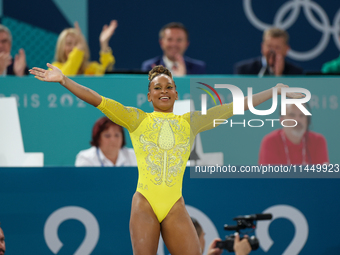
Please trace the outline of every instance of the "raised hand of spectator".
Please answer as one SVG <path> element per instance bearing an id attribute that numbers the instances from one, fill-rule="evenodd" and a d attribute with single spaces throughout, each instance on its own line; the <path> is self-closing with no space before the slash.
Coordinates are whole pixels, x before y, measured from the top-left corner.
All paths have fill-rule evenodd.
<path id="1" fill-rule="evenodd" d="M 81 50 L 85 50 L 86 48 L 86 41 L 77 21 L 74 24 L 74 28 L 75 28 L 77 32 L 78 38 L 77 37 L 78 41 L 76 47 Z"/>
<path id="2" fill-rule="evenodd" d="M 109 25 L 105 24 L 103 27 L 102 31 L 99 38 L 101 49 L 101 51 L 105 52 L 109 50 L 109 41 L 113 34 L 114 34 L 116 27 L 117 29 L 118 24 L 117 20 L 112 20 Z"/>
<path id="3" fill-rule="evenodd" d="M 285 59 L 283 55 L 279 53 L 276 53 L 274 67 L 274 74 L 277 76 L 281 76 L 283 73 L 285 65 Z"/>
<path id="4" fill-rule="evenodd" d="M 3 73 L 12 62 L 12 58 L 10 54 L 11 53 L 1 52 L 0 53 L 0 77 Z"/>
<path id="5" fill-rule="evenodd" d="M 18 54 L 15 55 L 13 67 L 14 72 L 16 76 L 21 76 L 25 75 L 25 71 L 27 63 L 26 62 L 26 55 L 24 49 L 20 49 L 18 53 Z"/>
<path id="6" fill-rule="evenodd" d="M 178 76 L 182 76 L 186 75 L 187 72 L 185 63 L 184 59 L 182 55 L 178 53 L 177 55 L 176 53 L 175 60 L 177 64 L 176 68 L 173 68 L 172 71 L 173 75 Z"/>

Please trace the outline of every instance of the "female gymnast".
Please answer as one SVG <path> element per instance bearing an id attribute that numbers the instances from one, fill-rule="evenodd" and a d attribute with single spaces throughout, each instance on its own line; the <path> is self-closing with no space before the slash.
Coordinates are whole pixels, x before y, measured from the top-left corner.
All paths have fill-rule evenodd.
<path id="1" fill-rule="evenodd" d="M 131 107 L 126 107 L 115 101 L 101 96 L 96 92 L 77 83 L 68 78 L 57 68 L 47 63 L 47 65 L 51 70 L 46 70 L 36 67 L 29 71 L 39 80 L 51 82 L 58 82 L 79 98 L 101 110 L 105 115 L 118 124 L 128 129 L 136 155 L 139 173 L 137 189 L 132 200 L 130 223 L 130 231 L 133 253 L 137 255 L 156 254 L 160 233 L 171 255 L 197 255 L 201 254 L 199 239 L 185 205 L 182 195 L 182 181 L 185 168 L 195 136 L 200 132 L 213 128 L 213 119 L 226 119 L 233 115 L 233 103 L 217 106 L 209 109 L 205 116 L 198 112 L 188 113 L 180 116 L 172 114 L 174 103 L 179 97 L 170 71 L 162 66 L 156 66 L 149 73 L 149 84 L 148 101 L 153 103 L 154 112 L 146 113 L 141 110 Z M 272 88 L 254 95 L 252 103 L 256 106 L 272 97 Z M 276 87 L 281 94 L 281 88 L 287 86 L 279 83 Z M 301 97 L 301 94 L 292 93 L 291 97 Z M 248 109 L 247 102 L 244 109 Z"/>

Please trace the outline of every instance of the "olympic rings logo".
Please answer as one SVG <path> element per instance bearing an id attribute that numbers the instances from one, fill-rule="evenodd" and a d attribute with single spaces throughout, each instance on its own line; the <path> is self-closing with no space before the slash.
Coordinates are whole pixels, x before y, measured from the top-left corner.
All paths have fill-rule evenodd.
<path id="1" fill-rule="evenodd" d="M 340 8 L 337 12 L 333 21 L 333 26 L 331 26 L 328 16 L 322 7 L 316 3 L 310 0 L 292 0 L 288 1 L 281 6 L 275 15 L 273 24 L 267 24 L 258 19 L 253 12 L 251 4 L 252 0 L 243 0 L 243 5 L 244 11 L 249 21 L 258 29 L 263 31 L 273 26 L 286 30 L 295 23 L 300 13 L 301 7 L 305 15 L 311 26 L 322 33 L 322 36 L 319 42 L 313 49 L 303 52 L 299 52 L 292 49 L 288 52 L 288 56 L 295 60 L 304 61 L 314 59 L 322 53 L 328 44 L 332 34 L 336 46 L 340 51 L 340 41 L 338 37 L 340 34 Z M 313 10 L 320 18 L 321 22 L 314 17 Z"/>

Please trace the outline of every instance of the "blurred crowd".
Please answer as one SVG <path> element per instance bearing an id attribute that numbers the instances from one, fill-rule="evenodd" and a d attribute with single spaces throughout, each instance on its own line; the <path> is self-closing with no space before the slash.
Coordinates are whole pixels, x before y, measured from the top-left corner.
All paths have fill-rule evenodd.
<path id="1" fill-rule="evenodd" d="M 90 49 L 77 22 L 75 22 L 74 27 L 65 29 L 60 34 L 56 44 L 54 61 L 52 64 L 62 70 L 65 75 L 101 75 L 114 72 L 115 59 L 112 50 L 109 45 L 112 37 L 118 25 L 117 20 L 112 20 L 108 25 L 104 25 L 99 37 L 100 49 L 100 56 L 99 61 L 90 61 Z M 299 75 L 304 74 L 304 70 L 300 67 L 288 61 L 286 57 L 290 48 L 289 43 L 289 36 L 287 32 L 278 28 L 273 27 L 264 31 L 262 42 L 258 42 L 261 49 L 261 56 L 240 61 L 234 65 L 234 74 L 263 76 L 268 75 L 278 76 L 285 75 Z M 161 65 L 165 66 L 172 72 L 174 76 L 182 76 L 192 74 L 206 74 L 206 63 L 202 60 L 194 59 L 184 55 L 190 44 L 189 31 L 182 23 L 172 22 L 162 27 L 159 33 L 159 42 L 163 55 L 154 57 L 144 61 L 141 65 L 140 73 L 146 73 L 151 70 L 154 66 Z M 28 75 L 25 50 L 21 48 L 15 56 L 11 56 L 11 50 L 13 39 L 10 31 L 7 27 L 0 24 L 0 76 L 12 75 L 19 76 Z M 330 74 L 340 73 L 340 57 L 323 64 L 322 68 L 319 72 Z"/>

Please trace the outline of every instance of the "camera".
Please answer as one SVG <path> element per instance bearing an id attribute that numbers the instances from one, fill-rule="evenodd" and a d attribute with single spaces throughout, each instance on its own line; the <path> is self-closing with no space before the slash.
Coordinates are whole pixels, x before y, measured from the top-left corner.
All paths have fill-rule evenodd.
<path id="1" fill-rule="evenodd" d="M 223 241 L 221 241 L 216 243 L 216 248 L 224 249 L 230 252 L 234 252 L 233 245 L 234 247 L 234 240 L 235 236 L 234 235 L 230 235 L 225 237 L 227 238 Z M 249 238 L 248 237 L 248 241 L 250 245 L 252 250 L 254 250 L 258 249 L 259 245 L 259 243 L 258 239 L 254 236 L 253 236 Z M 244 239 L 242 238 L 244 237 L 240 237 L 240 240 Z"/>
<path id="2" fill-rule="evenodd" d="M 240 216 L 233 218 L 233 220 L 237 221 L 237 225 L 226 225 L 225 224 L 224 229 L 230 231 L 235 231 L 241 234 L 240 232 L 242 229 L 246 229 L 248 228 L 252 229 L 251 233 L 255 230 L 256 226 L 254 222 L 254 221 L 261 220 L 268 220 L 272 219 L 272 214 L 256 214 L 252 215 Z M 222 241 L 216 243 L 216 248 L 224 249 L 230 252 L 234 252 L 234 248 L 233 250 L 235 236 L 233 234 L 226 236 L 226 240 Z M 258 249 L 259 245 L 259 243 L 258 239 L 254 236 L 247 238 L 252 250 L 254 250 Z M 240 236 L 240 241 L 244 238 Z"/>

